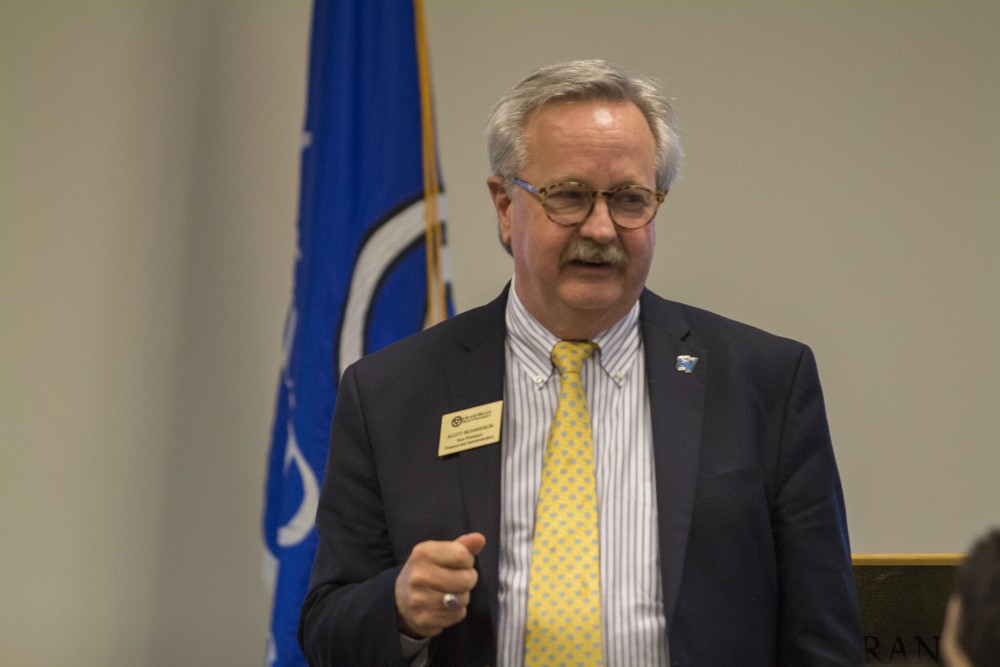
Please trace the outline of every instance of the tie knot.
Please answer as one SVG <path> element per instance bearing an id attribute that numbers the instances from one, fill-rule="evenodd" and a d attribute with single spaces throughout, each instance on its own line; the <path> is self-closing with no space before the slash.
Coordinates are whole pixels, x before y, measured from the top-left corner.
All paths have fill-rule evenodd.
<path id="1" fill-rule="evenodd" d="M 563 376 L 569 373 L 579 373 L 582 369 L 584 363 L 592 354 L 596 346 L 592 341 L 561 341 L 553 347 L 550 357 L 553 363 Z"/>

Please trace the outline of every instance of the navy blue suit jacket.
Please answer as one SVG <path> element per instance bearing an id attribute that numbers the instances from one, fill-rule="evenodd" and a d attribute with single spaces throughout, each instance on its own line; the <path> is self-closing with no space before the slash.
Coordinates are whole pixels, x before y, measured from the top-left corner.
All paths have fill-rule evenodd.
<path id="1" fill-rule="evenodd" d="M 641 297 L 640 317 L 651 407 L 663 595 L 672 665 L 856 665 L 864 660 L 843 500 L 814 359 L 808 347 L 691 307 L 664 300 L 647 290 Z M 506 290 L 498 299 L 363 358 L 343 374 L 332 426 L 330 451 L 317 518 L 319 544 L 298 635 L 311 665 L 397 665 L 403 662 L 397 632 L 393 582 L 414 545 L 427 539 L 448 540 L 473 530 L 488 538 L 476 564 L 481 578 L 472 593 L 467 618 L 431 641 L 432 665 L 495 665 L 500 521 L 500 444 L 487 446 L 444 457 L 437 456 L 441 415 L 503 399 Z M 679 354 L 699 358 L 692 374 L 676 370 Z"/>

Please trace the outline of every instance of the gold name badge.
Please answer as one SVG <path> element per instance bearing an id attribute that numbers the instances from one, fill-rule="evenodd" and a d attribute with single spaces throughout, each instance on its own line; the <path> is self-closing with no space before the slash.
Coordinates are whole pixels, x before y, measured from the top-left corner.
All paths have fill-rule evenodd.
<path id="1" fill-rule="evenodd" d="M 439 444 L 439 456 L 444 456 L 499 442 L 501 430 L 502 400 L 447 414 L 442 416 Z"/>

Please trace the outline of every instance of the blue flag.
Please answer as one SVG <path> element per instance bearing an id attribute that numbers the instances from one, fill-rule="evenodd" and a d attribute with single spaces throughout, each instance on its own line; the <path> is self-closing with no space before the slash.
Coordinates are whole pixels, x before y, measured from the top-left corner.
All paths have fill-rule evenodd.
<path id="1" fill-rule="evenodd" d="M 317 539 L 314 522 L 338 381 L 345 367 L 362 356 L 445 318 L 451 311 L 444 248 L 441 193 L 433 135 L 430 88 L 420 0 L 314 0 L 308 94 L 302 153 L 298 251 L 294 279 L 294 299 L 287 317 L 284 336 L 285 359 L 278 390 L 267 479 L 263 529 L 274 586 L 273 610 L 267 660 L 275 666 L 306 665 L 296 642 L 297 619 L 306 591 Z"/>

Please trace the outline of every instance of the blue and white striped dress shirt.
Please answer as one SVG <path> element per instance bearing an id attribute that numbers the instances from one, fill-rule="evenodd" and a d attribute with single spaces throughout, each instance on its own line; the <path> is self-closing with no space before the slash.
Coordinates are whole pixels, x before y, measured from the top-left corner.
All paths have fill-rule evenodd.
<path id="1" fill-rule="evenodd" d="M 641 333 L 638 324 L 639 306 L 637 302 L 623 320 L 593 339 L 600 349 L 584 366 L 583 377 L 590 409 L 595 454 L 601 548 L 601 580 L 605 665 L 668 665 L 668 654 L 660 572 L 651 425 Z M 506 315 L 507 333 L 502 452 L 502 516 L 500 542 L 498 664 L 504 667 L 522 666 L 527 593 L 536 503 L 548 430 L 558 401 L 559 379 L 548 355 L 558 340 L 527 312 L 511 286 Z"/>

